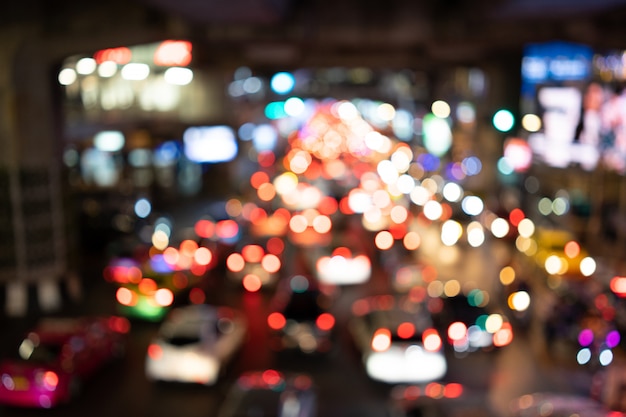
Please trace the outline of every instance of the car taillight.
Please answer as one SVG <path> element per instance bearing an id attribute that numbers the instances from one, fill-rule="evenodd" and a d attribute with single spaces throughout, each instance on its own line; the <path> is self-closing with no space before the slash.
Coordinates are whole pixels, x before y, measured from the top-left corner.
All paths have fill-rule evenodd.
<path id="1" fill-rule="evenodd" d="M 377 352 L 381 352 L 385 351 L 390 348 L 391 344 L 391 333 L 389 329 L 383 328 L 379 328 L 374 334 L 372 338 L 371 345 L 372 350 Z"/>
<path id="2" fill-rule="evenodd" d="M 149 357 L 154 360 L 160 360 L 162 356 L 163 352 L 161 347 L 159 345 L 155 344 L 149 344 L 147 352 Z"/>
<path id="3" fill-rule="evenodd" d="M 155 300 L 157 304 L 163 307 L 167 307 L 169 306 L 173 303 L 174 299 L 174 295 L 172 291 L 166 288 L 160 288 L 155 292 L 154 297 Z"/>
<path id="4" fill-rule="evenodd" d="M 134 292 L 129 289 L 125 287 L 119 287 L 116 292 L 116 299 L 120 304 L 128 306 L 134 306 L 137 302 L 137 296 Z"/>
<path id="5" fill-rule="evenodd" d="M 409 339 L 414 336 L 415 332 L 415 327 L 413 323 L 409 322 L 404 322 L 400 324 L 399 324 L 397 328 L 396 332 L 399 337 L 403 339 Z"/>
<path id="6" fill-rule="evenodd" d="M 318 316 L 316 320 L 316 324 L 319 329 L 324 331 L 328 331 L 332 329 L 334 327 L 335 323 L 335 319 L 333 315 L 329 313 L 323 313 Z"/>
<path id="7" fill-rule="evenodd" d="M 439 350 L 442 346 L 442 342 L 441 338 L 438 333 L 435 329 L 428 329 L 423 332 L 422 337 L 424 348 L 428 351 L 435 352 Z"/>
<path id="8" fill-rule="evenodd" d="M 111 316 L 108 321 L 108 325 L 111 330 L 116 332 L 125 334 L 130 331 L 130 324 L 129 320 L 123 317 L 115 316 Z"/>
<path id="9" fill-rule="evenodd" d="M 284 316 L 279 312 L 274 312 L 269 315 L 268 314 L 267 322 L 269 327 L 274 330 L 281 330 L 286 324 L 286 320 Z"/>
<path id="10" fill-rule="evenodd" d="M 508 323 L 503 323 L 502 327 L 494 333 L 493 338 L 493 344 L 497 347 L 501 347 L 510 344 L 513 339 L 513 333 L 511 324 L 507 322 Z"/>
<path id="11" fill-rule="evenodd" d="M 283 375 L 279 372 L 273 369 L 269 369 L 262 372 L 262 380 L 266 385 L 270 387 L 274 387 L 277 386 L 283 382 Z"/>
<path id="12" fill-rule="evenodd" d="M 46 389 L 51 391 L 55 390 L 59 382 L 59 378 L 57 374 L 53 371 L 40 371 L 35 375 L 35 379 L 38 384 Z"/>

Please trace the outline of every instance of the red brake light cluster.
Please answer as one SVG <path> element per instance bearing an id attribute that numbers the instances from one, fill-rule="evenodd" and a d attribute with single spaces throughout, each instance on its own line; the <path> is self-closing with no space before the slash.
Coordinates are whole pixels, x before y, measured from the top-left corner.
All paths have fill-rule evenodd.
<path id="1" fill-rule="evenodd" d="M 130 331 L 130 324 L 129 320 L 123 317 L 113 316 L 108 319 L 108 325 L 110 329 L 116 332 L 125 334 Z"/>
<path id="2" fill-rule="evenodd" d="M 320 330 L 324 331 L 328 331 L 332 329 L 334 327 L 335 323 L 335 319 L 333 315 L 329 313 L 322 313 L 317 317 L 316 321 L 316 325 Z"/>
<path id="3" fill-rule="evenodd" d="M 282 373 L 273 369 L 266 369 L 268 370 L 257 372 L 250 372 L 240 376 L 237 382 L 239 386 L 245 389 L 258 388 L 272 388 L 279 385 L 285 381 Z"/>
<path id="4" fill-rule="evenodd" d="M 268 316 L 267 321 L 269 327 L 274 330 L 279 330 L 283 328 L 286 324 L 286 320 L 284 316 L 279 312 L 273 312 Z"/>
<path id="5" fill-rule="evenodd" d="M 154 360 L 160 360 L 163 354 L 163 350 L 162 349 L 159 345 L 155 344 L 150 344 L 147 352 L 149 357 Z"/>
<path id="6" fill-rule="evenodd" d="M 50 391 L 54 391 L 57 387 L 59 382 L 59 378 L 57 374 L 53 371 L 40 371 L 35 375 L 35 379 L 38 385 L 39 385 Z"/>
<path id="7" fill-rule="evenodd" d="M 423 343 L 425 349 L 432 352 L 438 351 L 442 346 L 442 340 L 437 330 L 431 328 L 424 331 L 422 335 Z"/>

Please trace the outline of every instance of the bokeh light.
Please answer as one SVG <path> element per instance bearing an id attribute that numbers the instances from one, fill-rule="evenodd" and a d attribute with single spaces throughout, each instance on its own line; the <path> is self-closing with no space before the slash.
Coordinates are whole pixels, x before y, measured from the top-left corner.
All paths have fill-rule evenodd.
<path id="1" fill-rule="evenodd" d="M 525 291 L 518 291 L 511 294 L 508 298 L 508 305 L 512 310 L 519 311 L 525 311 L 529 308 L 530 304 L 530 295 Z"/>
<path id="2" fill-rule="evenodd" d="M 542 124 L 541 119 L 538 115 L 532 114 L 526 114 L 521 118 L 522 127 L 529 132 L 538 132 L 541 128 Z"/>
<path id="3" fill-rule="evenodd" d="M 431 111 L 436 117 L 444 119 L 450 116 L 451 112 L 451 109 L 449 104 L 443 100 L 437 100 L 432 103 L 431 107 Z"/>
<path id="4" fill-rule="evenodd" d="M 290 93 L 293 89 L 296 82 L 295 78 L 292 73 L 286 72 L 278 72 L 271 77 L 270 83 L 270 87 L 275 93 L 280 94 L 286 94 Z"/>
<path id="5" fill-rule="evenodd" d="M 494 127 L 498 130 L 502 132 L 508 132 L 513 128 L 515 121 L 513 114 L 509 110 L 501 109 L 496 112 L 493 117 L 492 122 Z"/>

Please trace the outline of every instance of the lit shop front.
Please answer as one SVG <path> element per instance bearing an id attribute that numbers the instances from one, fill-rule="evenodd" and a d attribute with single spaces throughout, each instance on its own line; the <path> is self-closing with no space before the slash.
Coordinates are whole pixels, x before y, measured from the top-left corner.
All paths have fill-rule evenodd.
<path id="1" fill-rule="evenodd" d="M 225 111 L 219 77 L 207 70 L 198 71 L 194 64 L 192 42 L 179 40 L 166 40 L 152 44 L 104 49 L 91 54 L 77 55 L 67 58 L 58 73 L 58 81 L 63 90 L 64 146 L 64 162 L 68 169 L 71 186 L 83 189 L 104 189 L 123 186 L 142 192 L 152 187 L 173 192 L 193 195 L 202 188 L 202 169 L 194 162 L 220 162 L 232 159 L 237 152 L 233 132 L 226 127 L 209 131 L 198 128 L 187 132 L 188 126 L 201 126 L 208 122 L 214 125 L 223 124 Z M 200 139 L 205 138 L 222 140 L 226 134 L 232 146 L 224 152 L 200 155 L 195 150 Z M 189 138 L 188 147 L 182 144 L 183 135 Z"/>

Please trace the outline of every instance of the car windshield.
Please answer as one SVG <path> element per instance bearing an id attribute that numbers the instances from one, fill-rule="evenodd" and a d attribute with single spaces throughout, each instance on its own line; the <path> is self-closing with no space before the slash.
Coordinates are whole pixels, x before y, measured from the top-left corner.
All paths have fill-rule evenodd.
<path id="1" fill-rule="evenodd" d="M 291 297 L 291 298 L 284 311 L 285 318 L 292 319 L 299 321 L 314 320 L 323 312 L 318 302 L 318 298 L 321 294 L 317 291 L 307 291 L 303 292 L 294 292 Z"/>
<path id="2" fill-rule="evenodd" d="M 180 335 L 174 335 L 165 339 L 168 344 L 175 346 L 184 346 L 186 345 L 198 343 L 201 339 L 197 336 L 189 335 L 190 336 Z"/>
<path id="3" fill-rule="evenodd" d="M 483 307 L 473 306 L 469 303 L 467 298 L 463 296 L 456 296 L 454 297 L 449 297 L 444 299 L 443 307 L 440 313 L 434 315 L 437 322 L 441 325 L 447 325 L 455 321 L 461 321 L 467 324 L 474 324 L 479 318 L 487 313 Z"/>
<path id="4" fill-rule="evenodd" d="M 195 319 L 191 320 L 178 322 L 174 321 L 166 323 L 161 329 L 161 337 L 169 344 L 175 346 L 182 346 L 199 343 L 202 340 L 208 340 L 219 336 L 221 333 L 218 322 L 212 319 Z"/>

